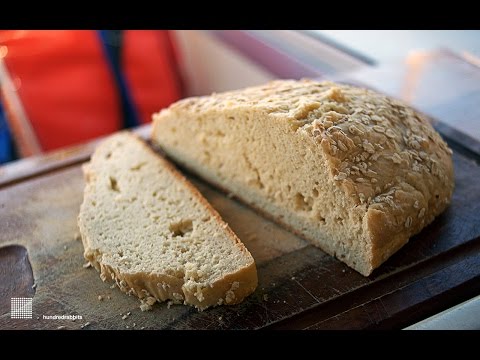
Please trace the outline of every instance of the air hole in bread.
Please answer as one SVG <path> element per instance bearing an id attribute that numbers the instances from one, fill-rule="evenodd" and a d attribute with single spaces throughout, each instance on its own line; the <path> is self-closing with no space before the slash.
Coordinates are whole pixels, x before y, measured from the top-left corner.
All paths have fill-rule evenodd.
<path id="1" fill-rule="evenodd" d="M 298 192 L 295 196 L 295 209 L 308 212 L 312 210 L 312 206 L 313 200 L 311 197 L 306 198 L 303 194 L 299 193 Z"/>
<path id="2" fill-rule="evenodd" d="M 264 185 L 260 177 L 260 173 L 258 169 L 250 160 L 246 153 L 243 153 L 243 157 L 245 161 L 245 163 L 252 174 L 250 176 L 250 180 L 249 178 L 248 183 L 254 186 L 258 186 L 258 188 L 263 189 Z M 223 164 L 220 164 L 220 168 L 221 168 Z"/>
<path id="3" fill-rule="evenodd" d="M 116 192 L 120 192 L 120 188 L 119 190 L 117 179 L 111 176 L 109 177 L 110 183 L 110 189 Z"/>
<path id="4" fill-rule="evenodd" d="M 326 221 L 325 216 L 324 218 L 321 214 L 317 214 L 317 218 L 319 222 L 321 225 L 325 225 L 326 223 Z"/>
<path id="5" fill-rule="evenodd" d="M 262 189 L 265 187 L 263 183 L 258 176 L 258 182 L 257 180 L 258 186 L 261 190 Z"/>
<path id="6" fill-rule="evenodd" d="M 135 165 L 130 168 L 131 171 L 137 171 L 141 169 L 146 163 L 147 162 L 142 162 L 140 163 L 139 163 Z"/>
<path id="7" fill-rule="evenodd" d="M 318 197 L 319 195 L 319 193 L 317 189 L 314 189 L 313 188 L 312 193 L 314 197 Z"/>
<path id="8" fill-rule="evenodd" d="M 172 232 L 173 236 L 182 236 L 182 237 L 189 233 L 193 230 L 193 221 L 190 219 L 186 219 L 175 223 L 171 223 L 169 226 L 169 230 Z"/>

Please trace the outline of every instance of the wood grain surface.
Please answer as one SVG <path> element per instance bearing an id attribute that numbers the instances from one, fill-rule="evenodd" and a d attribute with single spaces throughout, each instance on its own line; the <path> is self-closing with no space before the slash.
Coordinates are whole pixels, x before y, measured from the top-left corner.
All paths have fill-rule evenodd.
<path id="1" fill-rule="evenodd" d="M 102 282 L 94 268 L 84 268 L 83 247 L 78 239 L 76 221 L 83 193 L 82 163 L 87 160 L 96 142 L 41 157 L 28 159 L 0 168 L 0 246 L 0 293 L 0 328 L 55 329 L 211 329 L 334 329 L 401 328 L 480 293 L 480 182 L 480 155 L 462 138 L 464 131 L 450 120 L 440 124 L 451 133 L 438 128 L 453 148 L 456 186 L 451 206 L 447 210 L 369 277 L 365 278 L 337 260 L 194 177 L 188 175 L 250 250 L 258 265 L 259 285 L 255 293 L 240 305 L 219 307 L 202 312 L 180 305 L 155 304 L 152 311 L 142 312 L 139 308 L 139 301 Z M 9 298 L 20 294 L 33 297 L 33 320 L 10 319 Z M 480 88 L 469 106 L 469 119 L 480 115 Z M 82 321 L 44 319 L 42 315 L 82 315 Z M 448 65 L 457 74 L 454 63 L 464 67 L 462 60 L 457 58 Z M 417 102 L 415 106 L 428 113 L 429 107 Z M 137 130 L 145 137 L 149 130 L 147 126 Z M 431 61 L 449 56 L 439 52 Z M 452 99 L 450 109 L 459 103 Z M 466 111 L 465 102 L 461 102 L 462 111 Z"/>

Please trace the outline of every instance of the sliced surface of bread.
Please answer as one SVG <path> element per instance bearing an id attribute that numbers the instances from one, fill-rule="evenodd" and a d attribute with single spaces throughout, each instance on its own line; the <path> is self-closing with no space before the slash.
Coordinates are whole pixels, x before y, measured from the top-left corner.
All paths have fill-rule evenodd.
<path id="1" fill-rule="evenodd" d="M 110 136 L 97 148 L 90 161 L 84 167 L 86 184 L 78 221 L 84 247 L 84 256 L 100 273 L 102 280 L 113 280 L 122 291 L 138 296 L 150 305 L 156 301 L 170 300 L 194 306 L 201 310 L 214 305 L 238 303 L 254 291 L 257 285 L 257 273 L 253 258 L 237 237 L 197 190 L 164 159 L 153 151 L 146 143 L 131 133 L 125 132 Z"/>
<path id="2" fill-rule="evenodd" d="M 203 97 L 185 99 L 154 115 L 152 139 L 174 160 L 210 182 L 226 190 L 302 236 L 362 274 L 367 276 L 445 209 L 450 201 L 454 186 L 452 152 L 424 116 L 405 104 L 370 90 L 327 82 L 282 80 L 255 87 Z"/>

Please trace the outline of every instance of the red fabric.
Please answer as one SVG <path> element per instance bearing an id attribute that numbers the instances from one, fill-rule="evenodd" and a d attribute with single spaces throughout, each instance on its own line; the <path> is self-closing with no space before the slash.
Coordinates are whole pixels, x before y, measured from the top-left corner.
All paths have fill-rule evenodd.
<path id="1" fill-rule="evenodd" d="M 7 45 L 8 51 L 5 61 L 9 72 L 14 82 L 19 85 L 18 93 L 27 115 L 43 149 L 48 150 L 80 142 L 116 131 L 121 127 L 120 103 L 112 74 L 106 62 L 101 44 L 95 31 L 84 31 L 72 30 L 62 31 L 32 30 L 24 31 L 17 30 L 13 31 L 0 31 L 0 45 Z"/>
<path id="2" fill-rule="evenodd" d="M 123 68 L 128 88 L 142 123 L 147 123 L 151 121 L 152 113 L 156 112 L 172 103 L 180 98 L 180 85 L 177 76 L 177 72 L 175 68 L 175 62 L 168 32 L 164 31 L 140 30 L 130 30 L 124 32 L 124 39 L 122 57 Z"/>

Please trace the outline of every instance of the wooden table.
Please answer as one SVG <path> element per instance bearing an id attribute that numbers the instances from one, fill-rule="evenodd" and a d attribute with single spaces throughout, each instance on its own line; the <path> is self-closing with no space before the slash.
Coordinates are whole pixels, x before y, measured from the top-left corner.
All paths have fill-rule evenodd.
<path id="1" fill-rule="evenodd" d="M 435 125 L 454 150 L 456 188 L 450 208 L 369 277 L 365 278 L 311 245 L 195 178 L 190 177 L 251 251 L 258 264 L 259 286 L 255 293 L 240 305 L 214 308 L 200 313 L 186 306 L 155 305 L 153 311 L 141 312 L 137 300 L 102 282 L 95 270 L 83 268 L 83 249 L 80 241 L 76 240 L 76 221 L 84 185 L 80 167 L 89 157 L 97 141 L 38 157 L 25 159 L 0 168 L 0 246 L 0 328 L 51 329 L 164 329 L 335 329 L 402 328 L 480 293 L 480 76 L 480 70 L 473 64 L 446 52 L 413 55 L 405 62 L 394 66 L 363 70 L 342 78 L 346 81 L 363 83 L 409 101 L 425 112 L 435 116 Z M 33 319 L 10 319 L 10 297 L 33 297 Z M 83 320 L 43 319 L 43 315 L 81 315 Z M 149 126 L 135 130 L 146 136 Z"/>

